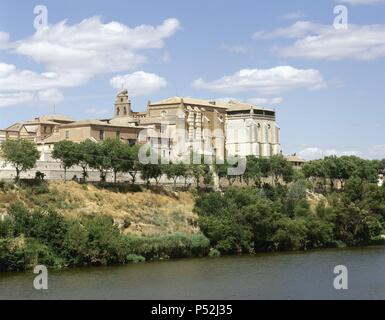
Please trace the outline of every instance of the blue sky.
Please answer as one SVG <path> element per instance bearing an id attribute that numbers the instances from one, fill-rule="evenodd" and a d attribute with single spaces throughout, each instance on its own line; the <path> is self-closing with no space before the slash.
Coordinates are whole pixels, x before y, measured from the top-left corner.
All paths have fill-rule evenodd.
<path id="1" fill-rule="evenodd" d="M 3 128 L 15 122 L 54 112 L 68 115 L 76 119 L 108 117 L 112 115 L 114 97 L 119 87 L 126 86 L 132 97 L 133 110 L 138 111 L 144 110 L 148 100 L 156 100 L 175 95 L 214 99 L 233 98 L 276 109 L 280 127 L 283 152 L 287 154 L 296 152 L 308 159 L 330 154 L 354 154 L 370 158 L 385 158 L 385 87 L 385 4 L 382 0 L 264 1 L 147 1 L 11 1 L 0 0 L 0 127 Z M 48 10 L 48 26 L 38 32 L 32 23 L 36 16 L 33 12 L 35 5 L 45 5 Z M 346 6 L 348 17 L 347 29 L 339 30 L 333 27 L 335 5 Z"/>

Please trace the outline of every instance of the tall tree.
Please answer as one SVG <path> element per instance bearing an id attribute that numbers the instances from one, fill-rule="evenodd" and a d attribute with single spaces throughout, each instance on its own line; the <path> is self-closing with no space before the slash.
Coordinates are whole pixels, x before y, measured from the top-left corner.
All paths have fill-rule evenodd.
<path id="1" fill-rule="evenodd" d="M 289 182 L 292 180 L 293 176 L 293 168 L 290 162 L 285 159 L 282 155 L 274 155 L 269 159 L 270 163 L 270 173 L 272 177 L 274 185 L 278 184 L 280 179 L 281 179 L 285 182 Z"/>
<path id="2" fill-rule="evenodd" d="M 142 164 L 140 165 L 141 177 L 143 180 L 147 181 L 147 185 L 151 184 L 150 183 L 150 179 L 155 179 L 156 183 L 157 184 L 158 184 L 163 172 L 162 167 L 162 165 L 158 164 L 154 164 L 148 163 L 150 164 Z"/>
<path id="3" fill-rule="evenodd" d="M 247 185 L 249 185 L 253 181 L 254 185 L 259 186 L 261 185 L 262 172 L 261 169 L 261 158 L 258 158 L 254 156 L 247 156 L 246 169 L 243 175 L 243 178 Z"/>
<path id="4" fill-rule="evenodd" d="M 63 140 L 56 143 L 53 150 L 52 155 L 53 158 L 61 161 L 62 166 L 64 170 L 64 180 L 66 181 L 67 170 L 78 163 L 79 162 L 78 149 L 75 143 L 69 140 Z"/>
<path id="5" fill-rule="evenodd" d="M 114 179 L 114 183 L 118 182 L 117 181 L 117 174 L 120 172 L 124 172 L 126 167 L 126 162 L 129 161 L 129 153 L 128 149 L 125 144 L 118 139 L 107 139 L 103 141 L 102 140 L 101 145 L 105 159 L 104 164 L 106 166 L 106 170 L 110 169 L 113 171 Z"/>
<path id="6" fill-rule="evenodd" d="M 88 177 L 88 168 L 90 168 L 93 162 L 93 153 L 96 147 L 96 142 L 93 141 L 89 139 L 83 141 L 76 146 L 76 154 L 78 158 L 78 164 L 82 169 L 82 173 L 84 182 L 87 182 L 86 181 Z"/>
<path id="7" fill-rule="evenodd" d="M 176 187 L 176 182 L 179 177 L 186 177 L 187 167 L 184 163 L 180 162 L 174 164 L 175 163 L 165 164 L 164 167 L 164 172 L 167 176 L 168 179 L 172 179 L 173 180 L 174 188 Z"/>
<path id="8" fill-rule="evenodd" d="M 122 171 L 130 174 L 132 180 L 132 184 L 135 184 L 136 178 L 137 175 L 140 170 L 140 165 L 138 155 L 140 146 L 138 145 L 134 145 L 130 146 L 128 144 L 124 146 L 124 151 L 122 155 L 122 157 L 124 161 L 122 164 L 123 166 Z"/>
<path id="9" fill-rule="evenodd" d="M 7 140 L 3 142 L 0 146 L 0 151 L 1 157 L 6 161 L 4 162 L 9 163 L 16 169 L 16 174 L 15 181 L 18 182 L 20 178 L 20 172 L 26 171 L 35 167 L 37 161 L 40 157 L 40 153 L 37 149 L 36 145 L 32 142 L 24 139 L 20 139 L 16 140 Z"/>

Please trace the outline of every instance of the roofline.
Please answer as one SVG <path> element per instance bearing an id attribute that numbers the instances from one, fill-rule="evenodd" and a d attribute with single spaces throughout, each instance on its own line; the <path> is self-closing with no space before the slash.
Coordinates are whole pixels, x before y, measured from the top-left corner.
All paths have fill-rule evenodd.
<path id="1" fill-rule="evenodd" d="M 258 110 L 267 111 L 276 112 L 276 110 L 274 109 L 261 107 L 253 105 L 250 105 L 248 109 L 248 107 L 247 104 L 242 105 L 238 105 L 238 109 L 236 106 L 236 104 L 232 104 L 236 107 L 232 108 L 233 107 L 227 107 L 227 111 L 231 112 L 232 111 L 241 111 L 254 109 L 252 110 Z"/>
<path id="2" fill-rule="evenodd" d="M 176 105 L 177 106 L 181 104 L 188 105 L 194 105 L 204 107 L 209 107 L 218 108 L 227 109 L 227 107 L 223 105 L 209 103 L 211 102 L 208 100 L 201 99 L 197 98 L 183 97 L 177 97 L 181 99 L 180 100 L 179 102 L 174 102 L 158 103 L 162 101 L 160 101 L 153 103 L 151 103 L 148 105 L 149 107 L 154 106 L 174 105 Z M 207 103 L 189 103 L 184 100 L 187 99 L 194 99 L 198 100 L 207 101 Z M 167 97 L 166 99 L 163 100 L 167 100 Z M 171 97 L 169 98 L 174 98 L 172 97 Z"/>
<path id="3" fill-rule="evenodd" d="M 73 122 L 75 123 L 71 123 L 63 125 L 60 126 L 59 129 L 64 128 L 84 127 L 93 126 L 101 126 L 117 128 L 127 128 L 142 129 L 146 129 L 146 127 L 138 126 L 130 126 L 118 125 L 107 123 L 79 123 Z"/>

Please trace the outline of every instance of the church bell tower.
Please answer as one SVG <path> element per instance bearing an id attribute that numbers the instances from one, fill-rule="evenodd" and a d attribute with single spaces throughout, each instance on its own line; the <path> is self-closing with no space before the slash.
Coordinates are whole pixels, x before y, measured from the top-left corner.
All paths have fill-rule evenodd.
<path id="1" fill-rule="evenodd" d="M 127 90 L 123 90 L 117 94 L 115 104 L 115 117 L 122 117 L 131 116 L 131 100 L 129 99 L 128 92 Z"/>

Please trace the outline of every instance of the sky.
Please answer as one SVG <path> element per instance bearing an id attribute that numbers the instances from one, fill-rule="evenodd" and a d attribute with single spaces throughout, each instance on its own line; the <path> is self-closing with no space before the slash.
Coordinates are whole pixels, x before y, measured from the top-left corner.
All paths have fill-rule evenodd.
<path id="1" fill-rule="evenodd" d="M 328 0 L 312 1 L 304 0 L 234 1 L 206 0 L 182 1 L 178 0 L 104 1 L 0 1 L 0 128 L 4 128 L 14 123 L 53 113 L 64 114 L 78 120 L 112 117 L 115 94 L 124 87 L 128 90 L 134 111 L 144 111 L 149 100 L 154 101 L 177 95 L 216 100 L 236 99 L 276 110 L 278 123 L 281 129 L 281 143 L 284 154 L 296 154 L 308 160 L 329 155 L 357 155 L 369 159 L 385 158 L 385 0 Z"/>

